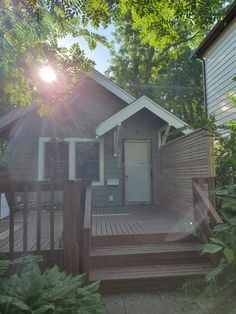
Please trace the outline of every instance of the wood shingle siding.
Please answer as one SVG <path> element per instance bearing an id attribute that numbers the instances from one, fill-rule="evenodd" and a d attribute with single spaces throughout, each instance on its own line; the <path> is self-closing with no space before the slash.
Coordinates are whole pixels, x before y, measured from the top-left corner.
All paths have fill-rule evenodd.
<path id="1" fill-rule="evenodd" d="M 199 130 L 168 143 L 161 147 L 160 156 L 161 188 L 161 202 L 162 208 L 173 210 L 189 219 L 193 219 L 193 204 L 192 181 L 192 177 L 205 177 L 214 176 L 214 165 L 213 158 L 212 143 L 206 131 L 202 130 Z"/>
<path id="2" fill-rule="evenodd" d="M 224 124 L 230 121 L 236 121 L 236 108 L 232 106 L 231 102 L 227 95 L 228 92 L 236 96 L 236 82 L 232 80 L 236 75 L 236 55 L 235 51 L 236 47 L 236 19 L 233 20 L 225 31 L 224 31 L 204 54 L 205 64 L 206 101 L 208 114 L 215 114 L 217 124 Z"/>

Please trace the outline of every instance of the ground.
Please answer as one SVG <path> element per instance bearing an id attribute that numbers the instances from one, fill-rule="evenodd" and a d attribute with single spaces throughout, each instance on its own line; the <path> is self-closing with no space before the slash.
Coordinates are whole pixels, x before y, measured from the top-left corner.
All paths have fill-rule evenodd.
<path id="1" fill-rule="evenodd" d="M 208 297 L 201 293 L 196 293 L 181 291 L 176 292 L 156 292 L 124 293 L 104 295 L 103 298 L 106 310 L 106 313 L 111 314 L 236 314 L 236 300 L 232 295 L 230 296 L 221 295 L 220 297 Z"/>

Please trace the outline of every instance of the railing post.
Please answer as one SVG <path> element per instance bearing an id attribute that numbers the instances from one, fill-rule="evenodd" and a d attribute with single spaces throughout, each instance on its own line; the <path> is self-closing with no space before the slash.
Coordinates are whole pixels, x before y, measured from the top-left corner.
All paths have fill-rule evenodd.
<path id="1" fill-rule="evenodd" d="M 83 250 L 82 255 L 83 259 L 82 264 L 82 272 L 87 274 L 86 275 L 87 280 L 89 279 L 90 263 L 90 256 L 91 236 L 91 231 L 92 217 L 91 198 L 91 185 L 90 185 L 86 187 L 85 196 L 85 211 L 83 229 Z"/>

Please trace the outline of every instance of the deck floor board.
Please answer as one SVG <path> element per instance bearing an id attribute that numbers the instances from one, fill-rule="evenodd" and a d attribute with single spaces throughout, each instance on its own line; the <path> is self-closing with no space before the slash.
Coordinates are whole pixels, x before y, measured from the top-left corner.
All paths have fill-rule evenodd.
<path id="1" fill-rule="evenodd" d="M 138 206 L 109 207 L 99 208 L 93 208 L 92 215 L 92 226 L 91 231 L 93 237 L 108 236 L 137 235 L 141 234 L 176 233 L 192 232 L 190 226 L 189 222 L 169 211 L 152 206 L 142 205 Z M 20 210 L 15 213 L 14 240 L 14 251 L 23 251 L 23 214 Z M 41 228 L 41 249 L 50 250 L 50 211 L 42 211 L 41 214 L 42 223 Z M 27 233 L 28 237 L 27 246 L 27 251 L 32 251 L 36 250 L 36 223 L 37 211 L 29 211 L 28 216 L 28 226 Z M 62 242 L 63 226 L 63 212 L 58 210 L 54 212 L 54 242 L 55 248 L 59 248 Z M 9 252 L 9 218 L 6 218 L 0 221 L 0 252 Z"/>

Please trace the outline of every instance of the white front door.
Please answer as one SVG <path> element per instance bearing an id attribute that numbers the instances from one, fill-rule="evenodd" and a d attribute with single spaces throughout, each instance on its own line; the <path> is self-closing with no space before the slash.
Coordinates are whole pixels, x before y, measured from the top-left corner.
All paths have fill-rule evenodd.
<path id="1" fill-rule="evenodd" d="M 148 203 L 151 201 L 150 176 L 150 141 L 138 140 L 126 140 L 124 143 L 124 148 L 125 170 L 125 203 Z"/>

